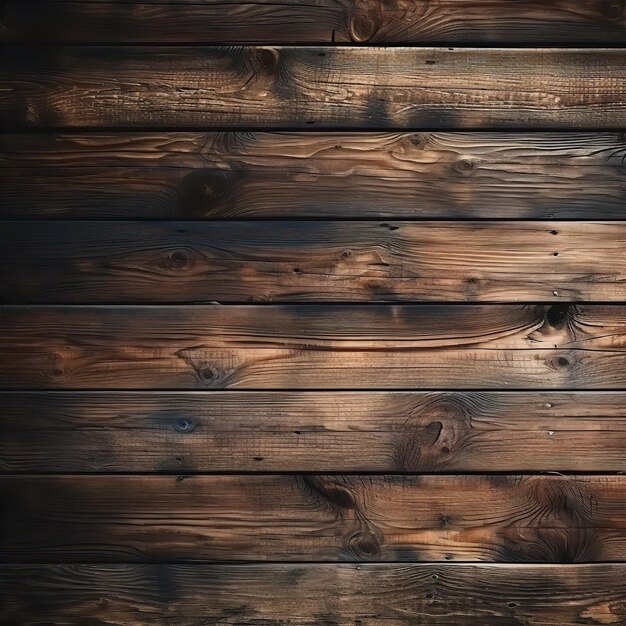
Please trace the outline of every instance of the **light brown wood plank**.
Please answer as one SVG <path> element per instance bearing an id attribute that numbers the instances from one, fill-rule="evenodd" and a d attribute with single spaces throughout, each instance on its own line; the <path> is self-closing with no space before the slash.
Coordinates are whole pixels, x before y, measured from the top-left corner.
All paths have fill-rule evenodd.
<path id="1" fill-rule="evenodd" d="M 332 0 L 279 2 L 275 0 L 178 0 L 110 1 L 74 0 L 6 0 L 4 6 L 0 40 L 16 42 L 109 43 L 142 42 L 165 43 L 303 43 L 366 42 L 418 44 L 431 43 L 596 43 L 600 45 L 626 45 L 626 20 L 623 3 L 609 0 L 562 0 L 552 3 L 523 0 L 432 0 L 428 2 L 395 2 Z"/>
<path id="2" fill-rule="evenodd" d="M 7 472 L 49 472 L 270 471 L 361 472 L 540 471 L 617 472 L 626 469 L 626 394 L 622 392 L 365 392 L 264 392 L 113 393 L 17 392 L 0 394 L 0 470 Z"/>
<path id="3" fill-rule="evenodd" d="M 0 384 L 3 389 L 368 389 L 471 389 L 475 388 L 612 389 L 626 387 L 626 306 L 418 305 L 390 305 L 217 306 L 169 307 L 5 307 L 0 310 Z"/>
<path id="4" fill-rule="evenodd" d="M 626 194 L 623 169 L 626 141 L 622 133 L 579 133 L 575 132 L 519 133 L 434 132 L 428 133 L 274 133 L 222 132 L 103 133 L 0 135 L 0 216 L 6 219 L 149 219 L 368 218 L 539 218 L 618 219 L 626 217 Z"/>
<path id="5" fill-rule="evenodd" d="M 319 626 L 378 626 L 383 623 L 389 626 L 563 626 L 567 624 L 620 624 L 626 621 L 626 568 L 625 564 L 559 565 L 434 564 L 412 565 L 380 564 L 298 564 L 216 565 L 117 564 L 113 565 L 4 565 L 0 576 L 7 597 L 0 613 L 6 623 L 33 626 L 51 621 L 60 626 L 73 626 L 90 622 L 127 626 L 204 626 L 211 624 L 282 626 L 290 625 Z"/>
<path id="6" fill-rule="evenodd" d="M 463 302 L 626 301 L 626 222 L 328 222 L 324 221 L 204 222 L 19 222 L 4 222 L 0 240 L 0 262 L 6 274 L 0 292 L 3 303 L 103 303 L 286 302 L 457 301 Z"/>
<path id="7" fill-rule="evenodd" d="M 5 87 L 0 93 L 0 110 L 7 130 L 85 127 L 202 128 L 333 128 L 489 129 L 506 128 L 612 129 L 626 125 L 626 49 L 531 49 L 307 47 L 227 47 L 81 46 L 73 47 L 7 47 L 0 77 Z"/>
<path id="8" fill-rule="evenodd" d="M 0 476 L 0 494 L 4 508 L 4 529 L 0 542 L 5 562 L 137 562 L 270 560 L 275 561 L 339 561 L 343 560 L 414 561 L 585 562 L 626 560 L 626 476 L 406 475 L 281 475 L 153 476 Z"/>

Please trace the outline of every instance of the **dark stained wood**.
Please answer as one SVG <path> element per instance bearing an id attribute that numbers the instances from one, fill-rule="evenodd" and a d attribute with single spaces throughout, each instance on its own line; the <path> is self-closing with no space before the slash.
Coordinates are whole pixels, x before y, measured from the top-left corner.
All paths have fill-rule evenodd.
<path id="1" fill-rule="evenodd" d="M 13 392 L 0 394 L 0 469 L 8 472 L 313 471 L 368 472 L 423 471 L 438 472 L 463 471 L 622 471 L 626 466 L 626 394 L 622 392 L 569 393 L 505 392 L 264 392 L 126 393 Z"/>
<path id="2" fill-rule="evenodd" d="M 146 0 L 142 2 L 77 0 L 6 0 L 4 7 L 0 40 L 18 42 L 108 43 L 112 42 L 229 43 L 332 43 L 336 42 L 421 44 L 428 43 L 596 43 L 602 45 L 626 45 L 626 19 L 623 2 L 610 0 L 542 2 L 526 0 L 442 0 L 399 2 L 332 0 L 307 1 L 243 0 Z"/>
<path id="3" fill-rule="evenodd" d="M 0 263 L 6 272 L 0 294 L 4 303 L 189 303 L 205 301 L 235 302 L 366 301 L 492 301 L 509 302 L 626 301 L 626 222 L 337 222 L 315 221 L 215 222 L 4 222 L 0 242 Z"/>
<path id="4" fill-rule="evenodd" d="M 283 0 L 0 0 L 0 180 L 0 623 L 7 626 L 521 626 L 626 625 L 626 133 L 626 0 Z"/>
<path id="5" fill-rule="evenodd" d="M 572 562 L 623 561 L 626 557 L 626 476 L 407 475 L 280 475 L 152 476 L 22 476 L 0 477 L 0 495 L 4 508 L 4 528 L 0 542 L 5 562 L 137 562 L 270 560 L 275 561 L 329 561 L 346 560 L 423 561 Z"/>
<path id="6" fill-rule="evenodd" d="M 285 564 L 215 565 L 202 564 L 36 565 L 3 565 L 0 576 L 7 597 L 0 613 L 6 623 L 33 626 L 51 622 L 63 626 L 88 623 L 124 626 L 204 626 L 214 624 L 281 626 L 294 623 L 305 626 L 378 626 L 382 623 L 397 626 L 561 626 L 572 624 L 604 624 L 618 626 L 626 621 L 626 564 L 556 565 L 436 564 L 410 565 L 366 564 Z"/>
<path id="7" fill-rule="evenodd" d="M 625 218 L 624 158 L 626 154 L 626 140 L 622 133 L 549 132 L 545 133 L 379 133 L 164 132 L 140 133 L 98 133 L 90 134 L 41 134 L 0 136 L 0 216 L 6 219 L 155 219 L 356 218 L 567 218 L 600 219 Z"/>
<path id="8" fill-rule="evenodd" d="M 612 129 L 626 125 L 626 49 L 497 49 L 310 47 L 173 47 L 133 46 L 19 47 L 7 47 L 0 79 L 5 85 L 0 93 L 0 112 L 7 130 L 84 127 L 203 128 L 239 129 L 243 126 L 263 128 L 407 128 L 416 129 L 561 128 Z"/>
<path id="9" fill-rule="evenodd" d="M 6 307 L 0 310 L 0 384 L 3 389 L 214 389 L 226 388 L 263 389 L 466 389 L 481 388 L 612 389 L 626 386 L 626 306 L 418 305 L 212 306 L 114 307 Z"/>

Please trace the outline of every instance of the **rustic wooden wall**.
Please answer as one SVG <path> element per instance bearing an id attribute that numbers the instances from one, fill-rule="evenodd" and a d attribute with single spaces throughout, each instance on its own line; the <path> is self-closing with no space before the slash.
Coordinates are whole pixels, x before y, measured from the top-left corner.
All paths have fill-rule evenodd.
<path id="1" fill-rule="evenodd" d="M 626 625 L 626 42 L 626 4 L 621 0 L 282 0 L 5 0 L 1 12 L 0 262 L 1 266 L 0 393 L 0 620 L 7 625 L 459 626 Z"/>

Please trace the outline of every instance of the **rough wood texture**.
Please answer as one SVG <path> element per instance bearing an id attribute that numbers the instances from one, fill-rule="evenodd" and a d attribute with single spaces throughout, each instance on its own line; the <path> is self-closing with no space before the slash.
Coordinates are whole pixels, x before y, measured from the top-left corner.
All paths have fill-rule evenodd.
<path id="1" fill-rule="evenodd" d="M 469 133 L 269 133 L 227 132 L 211 133 L 145 133 L 44 134 L 0 136 L 0 217 L 7 219 L 160 219 L 357 218 L 466 218 L 599 219 L 626 218 L 624 171 L 626 143 L 623 133 Z"/>
<path id="2" fill-rule="evenodd" d="M 190 303 L 206 301 L 235 302 L 458 301 L 465 302 L 626 301 L 626 222 L 400 222 L 251 221 L 245 222 L 108 222 L 5 222 L 0 237 L 0 264 L 5 272 L 0 298 L 6 303 Z"/>
<path id="3" fill-rule="evenodd" d="M 277 561 L 325 561 L 348 560 L 422 561 L 573 562 L 623 561 L 626 557 L 626 476 L 531 476 L 431 475 L 427 476 L 315 475 L 121 476 L 22 476 L 0 477 L 0 496 L 5 512 L 0 545 L 6 562 L 69 562 L 206 561 L 270 560 Z"/>
<path id="4" fill-rule="evenodd" d="M 4 87 L 0 94 L 0 111 L 7 129 L 27 128 L 36 129 L 71 127 L 191 127 L 237 129 L 246 126 L 262 128 L 410 128 L 414 129 L 563 128 L 612 129 L 626 125 L 626 49 L 497 49 L 310 47 L 193 47 L 81 46 L 75 47 L 8 47 L 0 77 Z"/>
<path id="5" fill-rule="evenodd" d="M 182 626 L 204 626 L 212 624 L 281 626 L 294 623 L 304 626 L 378 626 L 382 623 L 391 626 L 559 626 L 578 624 L 601 624 L 617 626 L 626 622 L 626 565 L 614 564 L 556 566 L 520 565 L 478 565 L 310 564 L 208 565 L 123 564 L 117 565 L 4 565 L 0 577 L 6 596 L 0 615 L 8 625 L 34 626 L 52 622 L 60 626 L 93 623 L 122 626 Z"/>
<path id="6" fill-rule="evenodd" d="M 349 389 L 398 388 L 403 389 L 478 388 L 612 389 L 626 386 L 626 306 L 414 305 L 390 305 L 224 306 L 189 307 L 6 307 L 0 311 L 0 385 L 5 389 L 63 388 L 68 389 L 218 389 L 222 388 L 259 389 Z"/>
<path id="7" fill-rule="evenodd" d="M 600 45 L 626 45 L 626 18 L 623 2 L 612 0 L 562 0 L 552 3 L 524 0 L 441 0 L 398 2 L 371 0 L 356 2 L 349 0 L 291 0 L 287 2 L 275 0 L 177 0 L 111 1 L 73 0 L 6 0 L 0 30 L 0 40 L 13 42 L 116 43 L 132 42 L 171 43 L 386 43 L 422 44 L 427 43 L 596 43 Z"/>
<path id="8" fill-rule="evenodd" d="M 620 392 L 524 392 L 281 392 L 95 393 L 66 392 L 12 392 L 0 394 L 0 470 L 9 472 L 312 471 L 340 472 L 559 471 L 622 471 L 626 466 L 626 393 Z"/>

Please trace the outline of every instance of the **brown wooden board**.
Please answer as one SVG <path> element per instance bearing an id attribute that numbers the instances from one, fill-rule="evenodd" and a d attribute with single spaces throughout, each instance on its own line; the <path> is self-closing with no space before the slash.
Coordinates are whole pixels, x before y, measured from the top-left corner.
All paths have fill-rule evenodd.
<path id="1" fill-rule="evenodd" d="M 219 565 L 197 564 L 37 565 L 3 565 L 0 579 L 6 594 L 0 613 L 5 623 L 33 626 L 48 622 L 64 626 L 89 623 L 141 626 L 166 625 L 204 626 L 212 624 L 281 626 L 294 623 L 304 626 L 378 626 L 382 623 L 392 626 L 563 626 L 567 624 L 623 624 L 626 620 L 626 565 L 620 564 L 555 565 L 440 564 L 435 565 L 363 564 L 261 564 Z"/>
<path id="2" fill-rule="evenodd" d="M 4 222 L 0 239 L 0 263 L 6 272 L 0 294 L 4 303 L 98 303 L 291 302 L 452 301 L 471 302 L 604 301 L 618 302 L 626 300 L 626 222 L 329 222 L 323 221 L 205 222 L 21 222 Z"/>
<path id="3" fill-rule="evenodd" d="M 626 20 L 623 2 L 611 0 L 561 0 L 555 3 L 524 0 L 432 0 L 428 2 L 395 2 L 332 0 L 278 2 L 274 0 L 168 0 L 121 1 L 65 0 L 6 0 L 4 5 L 0 40 L 16 42 L 108 43 L 112 42 L 197 43 L 397 43 L 412 44 L 435 43 L 521 43 L 626 45 Z"/>
<path id="4" fill-rule="evenodd" d="M 612 389 L 626 386 L 626 306 L 568 305 L 386 305 L 214 306 L 178 306 L 6 307 L 0 310 L 0 386 L 4 389 L 218 389 L 223 388 L 264 389 L 468 389 L 479 388 Z"/>
<path id="5" fill-rule="evenodd" d="M 626 49 L 532 49 L 300 47 L 184 47 L 129 46 L 22 47 L 6 47 L 0 79 L 5 86 L 0 93 L 0 113 L 6 130 L 96 127 L 237 129 L 243 127 L 274 128 L 437 129 L 560 128 L 613 129 L 626 126 Z"/>
<path id="6" fill-rule="evenodd" d="M 626 219 L 626 193 L 624 173 L 626 142 L 623 133 L 534 132 L 514 133 L 440 132 L 406 133 L 188 132 L 116 133 L 7 135 L 0 136 L 0 216 L 6 219 L 136 219 L 387 218 L 431 218 Z"/>
<path id="7" fill-rule="evenodd" d="M 137 562 L 270 560 L 275 561 L 478 561 L 555 563 L 621 561 L 626 559 L 626 476 L 406 475 L 279 475 L 153 476 L 0 476 L 0 494 L 4 507 L 4 526 L 0 544 L 5 562 Z"/>
<path id="8" fill-rule="evenodd" d="M 626 468 L 626 392 L 235 392 L 148 393 L 96 392 L 9 392 L 0 394 L 0 470 L 7 472 L 183 472 L 229 471 L 398 472 L 415 471 L 440 472 L 590 471 L 619 472 Z"/>

